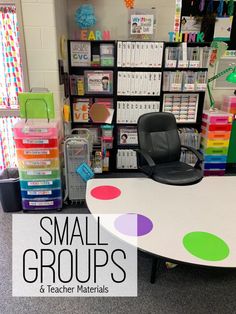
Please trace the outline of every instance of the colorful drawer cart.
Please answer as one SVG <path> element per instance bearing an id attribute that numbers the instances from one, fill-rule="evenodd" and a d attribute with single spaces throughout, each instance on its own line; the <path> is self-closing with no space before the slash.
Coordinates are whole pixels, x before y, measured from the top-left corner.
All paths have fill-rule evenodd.
<path id="1" fill-rule="evenodd" d="M 232 129 L 230 139 L 228 154 L 227 163 L 228 168 L 232 167 L 235 168 L 236 160 L 236 96 L 225 96 L 223 101 L 222 110 L 226 111 L 234 115 L 234 120 L 232 124 Z"/>
<path id="2" fill-rule="evenodd" d="M 27 122 L 23 121 L 18 122 L 14 127 L 14 139 L 15 139 L 20 179 L 23 208 L 25 210 L 33 210 L 58 209 L 62 207 L 62 199 L 60 163 L 59 159 L 60 155 L 60 140 L 58 123 L 54 121 L 48 122 L 44 120 L 31 120 Z"/>
<path id="3" fill-rule="evenodd" d="M 224 175 L 226 170 L 227 158 L 230 137 L 232 126 L 232 114 L 226 112 L 220 111 L 204 111 L 202 118 L 202 127 L 201 149 L 204 155 L 204 176 L 215 175 Z"/>

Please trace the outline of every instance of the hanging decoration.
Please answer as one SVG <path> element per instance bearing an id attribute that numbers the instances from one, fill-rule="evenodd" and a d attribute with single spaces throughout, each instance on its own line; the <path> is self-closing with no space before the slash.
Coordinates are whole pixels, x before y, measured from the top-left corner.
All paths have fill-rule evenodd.
<path id="1" fill-rule="evenodd" d="M 89 4 L 83 4 L 85 5 L 81 5 L 76 11 L 75 16 L 75 21 L 78 26 L 82 29 L 87 29 L 93 27 L 96 23 L 97 20 L 96 19 L 95 13 L 93 5 Z"/>
<path id="2" fill-rule="evenodd" d="M 207 8 L 207 12 L 209 13 L 213 13 L 214 8 L 213 4 L 213 0 L 209 0 L 209 2 Z"/>
<path id="3" fill-rule="evenodd" d="M 224 0 L 220 0 L 219 3 L 217 10 L 217 15 L 218 17 L 222 17 L 223 15 Z"/>
<path id="4" fill-rule="evenodd" d="M 132 0 L 124 0 L 124 2 L 127 8 L 131 9 L 134 8 L 134 2 L 136 1 Z"/>
<path id="5" fill-rule="evenodd" d="M 205 7 L 205 0 L 200 0 L 199 8 L 200 12 L 203 12 Z"/>
<path id="6" fill-rule="evenodd" d="M 176 33 L 180 32 L 181 17 L 182 1 L 183 0 L 176 0 L 175 18 L 174 25 L 174 32 Z"/>
<path id="7" fill-rule="evenodd" d="M 233 16 L 234 14 L 234 0 L 227 0 L 228 4 L 227 12 L 228 16 Z"/>

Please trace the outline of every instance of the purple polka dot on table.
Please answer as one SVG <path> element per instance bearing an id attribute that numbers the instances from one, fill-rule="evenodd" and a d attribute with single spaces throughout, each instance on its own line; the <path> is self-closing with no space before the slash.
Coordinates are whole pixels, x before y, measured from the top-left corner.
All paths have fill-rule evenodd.
<path id="1" fill-rule="evenodd" d="M 153 228 L 153 224 L 151 220 L 147 217 L 143 215 L 131 213 L 123 215 L 120 216 L 116 219 L 114 224 L 116 229 L 121 233 L 125 235 L 132 236 L 142 236 L 148 234 Z"/>

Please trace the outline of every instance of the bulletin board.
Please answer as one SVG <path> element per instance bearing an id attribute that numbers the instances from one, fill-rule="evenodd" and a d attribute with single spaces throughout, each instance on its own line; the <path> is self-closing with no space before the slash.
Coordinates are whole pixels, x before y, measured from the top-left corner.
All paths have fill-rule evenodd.
<path id="1" fill-rule="evenodd" d="M 205 36 L 205 42 L 212 42 L 214 37 L 215 26 L 219 8 L 220 1 L 204 0 L 206 1 L 198 0 L 182 0 L 181 20 L 182 22 L 183 18 L 188 17 L 195 20 L 196 24 L 200 24 L 200 28 L 199 31 L 204 32 Z M 229 41 L 227 41 L 228 49 L 232 50 L 236 50 L 236 39 L 235 41 L 236 35 L 236 2 L 234 2 L 233 20 L 231 24 L 230 37 Z M 222 11 L 222 17 L 228 18 L 227 11 L 228 13 L 228 5 L 224 0 Z M 200 11 L 200 5 L 204 2 L 204 9 Z M 209 10 L 209 6 L 213 5 L 212 6 L 212 10 Z M 186 18 L 186 22 L 188 23 L 188 19 Z M 181 29 L 183 26 L 181 22 Z"/>

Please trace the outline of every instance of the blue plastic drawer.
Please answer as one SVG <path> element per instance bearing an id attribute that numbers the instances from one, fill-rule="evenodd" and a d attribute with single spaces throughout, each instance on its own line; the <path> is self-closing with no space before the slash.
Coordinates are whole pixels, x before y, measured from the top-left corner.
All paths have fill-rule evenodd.
<path id="1" fill-rule="evenodd" d="M 214 169 L 220 169 L 222 170 L 226 168 L 226 163 L 206 163 L 204 164 L 204 168 L 205 170 Z"/>
<path id="2" fill-rule="evenodd" d="M 21 193 L 23 199 L 41 198 L 46 198 L 44 197 L 52 198 L 56 198 L 61 197 L 61 189 L 41 190 L 43 189 L 36 190 L 37 189 L 33 190 L 22 190 Z"/>
<path id="3" fill-rule="evenodd" d="M 204 157 L 204 161 L 207 163 L 226 163 L 227 161 L 227 156 L 213 155 L 205 155 Z"/>
<path id="4" fill-rule="evenodd" d="M 34 190 L 38 189 L 47 190 L 56 189 L 60 189 L 61 187 L 61 181 L 60 179 L 56 179 L 54 180 L 30 180 L 32 181 L 22 180 L 20 181 L 21 189 L 24 190 L 30 190 L 34 189 Z"/>

